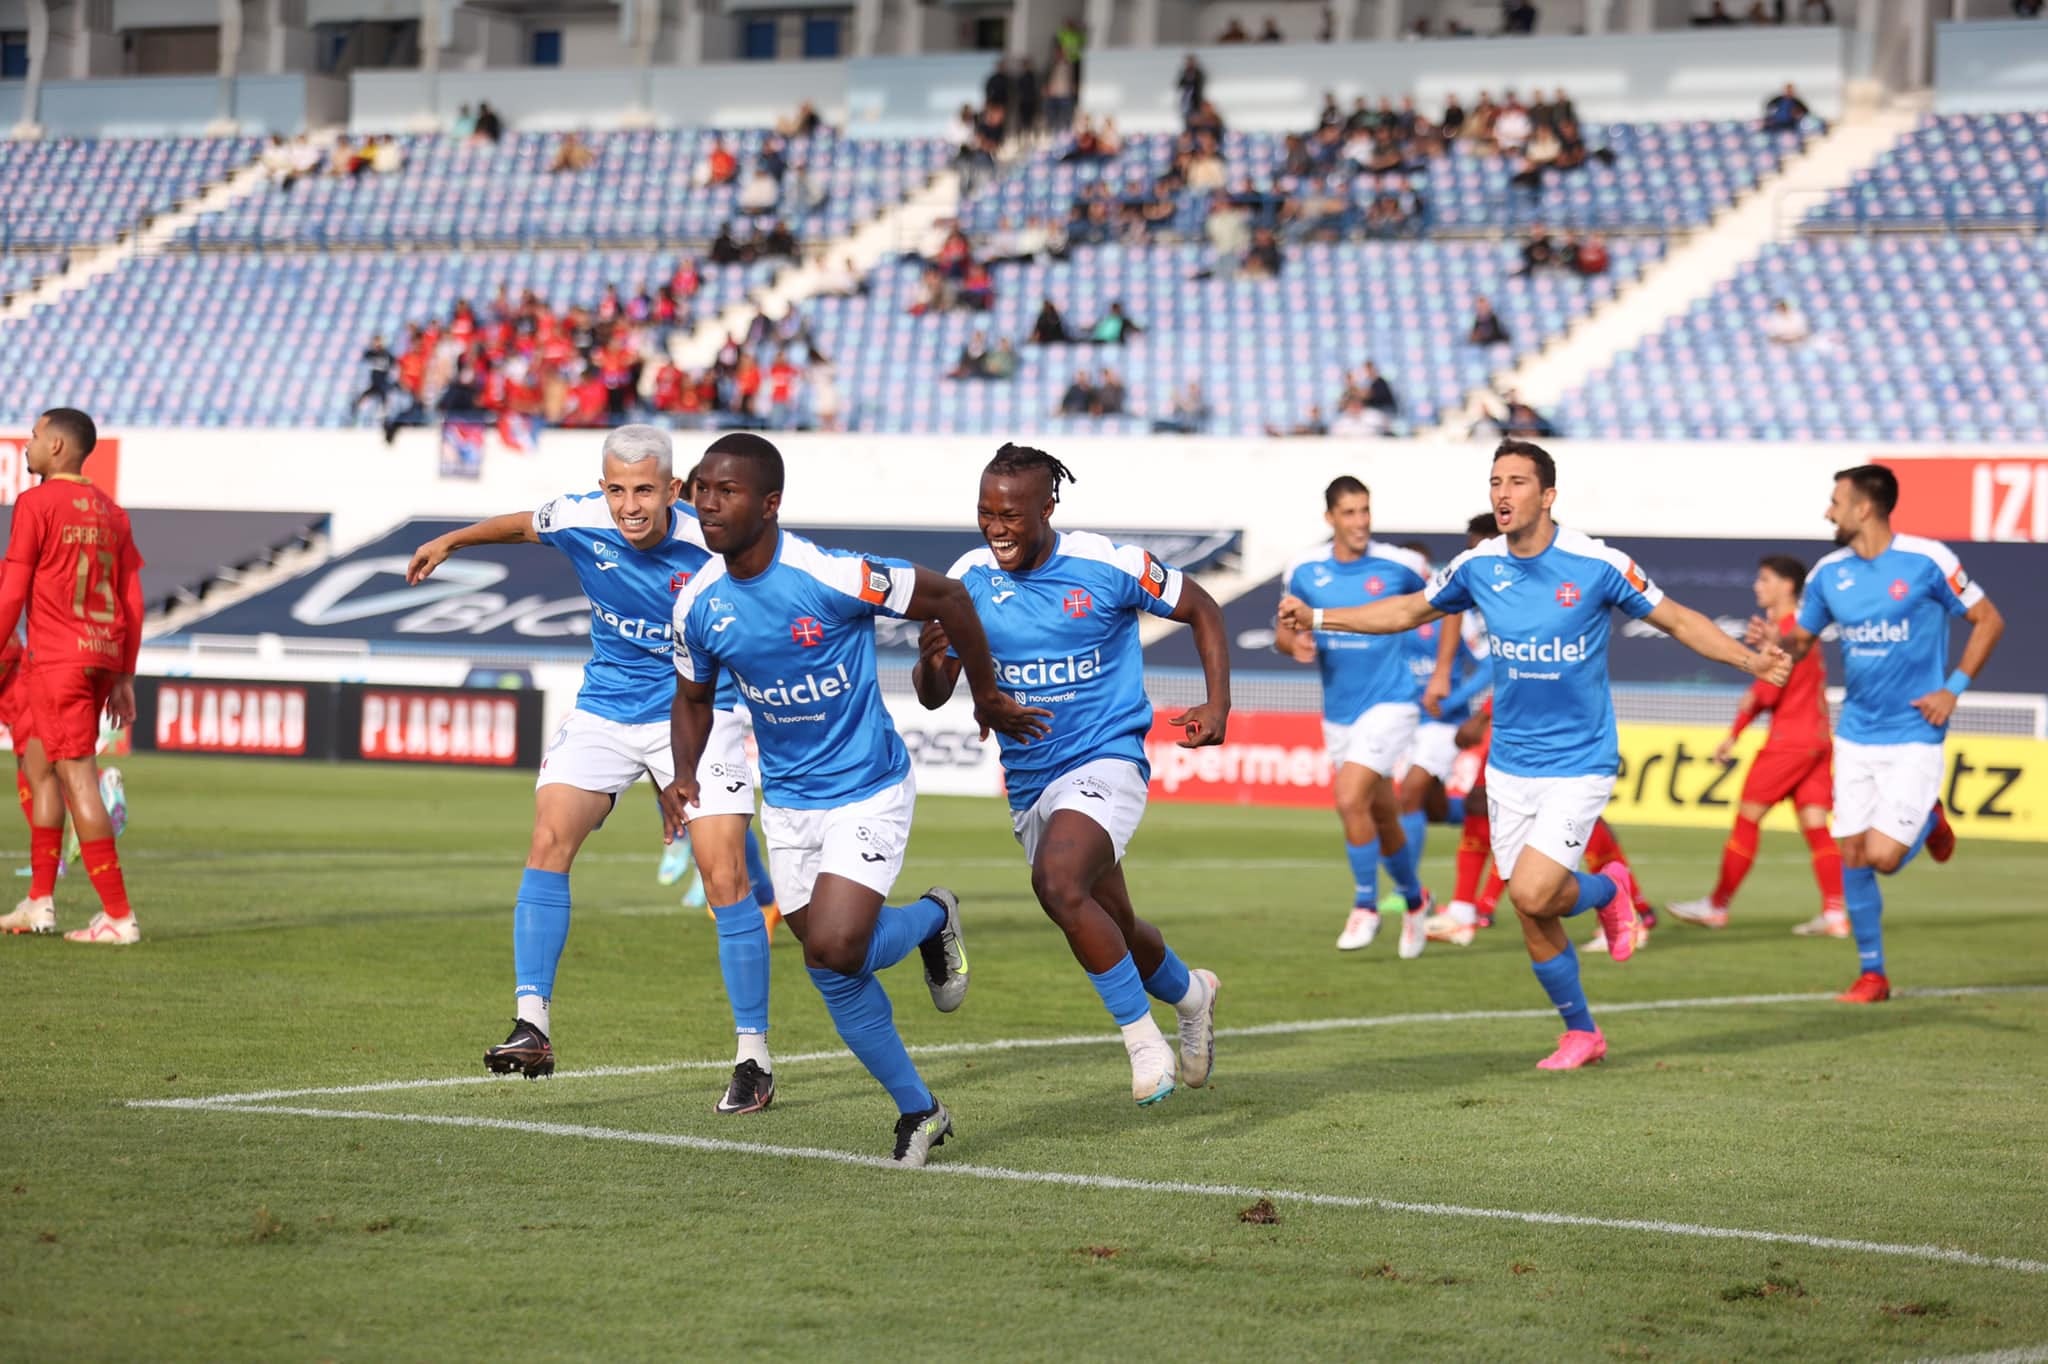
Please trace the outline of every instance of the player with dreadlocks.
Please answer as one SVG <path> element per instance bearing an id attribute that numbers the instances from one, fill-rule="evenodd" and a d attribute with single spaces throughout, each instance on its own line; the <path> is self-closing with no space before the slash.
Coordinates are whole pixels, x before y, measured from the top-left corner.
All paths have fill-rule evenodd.
<path id="1" fill-rule="evenodd" d="M 1228 645 L 1220 609 L 1207 591 L 1141 549 L 1086 532 L 1059 533 L 1052 524 L 1061 484 L 1075 479 L 1063 462 L 1041 450 L 1006 443 L 982 472 L 977 518 L 987 546 L 962 555 L 949 572 L 966 585 L 988 639 L 1000 684 L 1022 704 L 1051 711 L 1050 734 L 1027 745 L 999 736 L 1015 835 L 1025 850 L 1034 892 L 1048 916 L 1058 925 L 1124 1037 L 1132 1066 L 1132 1095 L 1140 1105 L 1156 1104 L 1176 1088 L 1176 1057 L 1151 1014 L 1148 994 L 1174 1006 L 1178 1016 L 1179 1080 L 1194 1088 L 1205 1084 L 1213 1064 L 1216 975 L 1189 969 L 1132 905 L 1120 863 L 1145 809 L 1150 774 L 1143 744 L 1153 715 L 1143 684 L 1139 618 L 1141 612 L 1191 625 L 1206 679 L 1207 699 L 1168 721 L 1183 732 L 1182 747 L 1214 746 L 1224 739 L 1229 707 Z M 962 666 L 944 629 L 935 621 L 924 627 L 913 680 L 921 703 L 935 709 L 951 698 Z"/>

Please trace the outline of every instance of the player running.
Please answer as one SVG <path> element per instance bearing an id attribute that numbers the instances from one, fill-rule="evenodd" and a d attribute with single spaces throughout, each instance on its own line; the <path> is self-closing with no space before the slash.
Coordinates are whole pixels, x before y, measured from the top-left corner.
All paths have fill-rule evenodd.
<path id="1" fill-rule="evenodd" d="M 765 797 L 762 822 L 784 895 L 785 917 L 843 1041 L 898 1104 L 893 1160 L 919 1167 L 952 1130 L 951 1115 L 924 1084 L 899 1035 L 878 972 L 918 950 L 934 1004 L 944 1013 L 959 1008 L 969 981 L 956 896 L 941 887 L 902 907 L 883 904 L 905 856 L 915 800 L 912 764 L 884 706 L 876 671 L 873 617 L 882 614 L 941 622 L 963 659 L 983 727 L 1023 741 L 1043 735 L 1047 711 L 1022 707 L 1001 690 L 972 601 L 961 584 L 907 562 L 828 552 L 778 526 L 784 471 L 780 451 L 760 435 L 733 432 L 711 444 L 700 467 L 697 509 L 714 559 L 686 585 L 675 604 L 676 668 L 672 729 L 677 778 L 663 795 L 670 831 L 681 832 L 698 797 L 698 757 L 713 734 L 716 678 L 733 676 L 754 718 Z"/>
<path id="2" fill-rule="evenodd" d="M 509 1037 L 483 1054 L 490 1071 L 536 1077 L 553 1071 L 551 1000 L 571 921 L 570 870 L 580 847 L 612 811 L 618 795 L 647 775 L 661 788 L 673 782 L 666 711 L 672 694 L 670 616 L 676 596 L 711 558 L 693 510 L 678 504 L 670 436 L 654 426 L 628 425 L 612 430 L 603 443 L 598 491 L 562 495 L 537 510 L 492 517 L 438 538 L 417 550 L 408 568 L 408 583 L 423 581 L 452 554 L 482 543 L 540 543 L 567 556 L 591 605 L 591 653 L 577 701 L 550 744 L 537 779 L 533 835 L 514 914 L 515 1022 Z M 776 1090 L 768 1042 L 768 934 L 748 882 L 745 848 L 754 790 L 734 690 L 719 695 L 711 740 L 702 749 L 702 804 L 693 812 L 696 855 L 717 918 L 719 961 L 737 1036 L 734 1073 L 714 1111 L 723 1114 L 755 1113 L 771 1104 Z"/>
<path id="3" fill-rule="evenodd" d="M 1293 623 L 1283 613 L 1276 626 L 1274 649 L 1284 656 L 1318 665 L 1323 694 L 1323 728 L 1334 773 L 1333 792 L 1354 885 L 1354 903 L 1336 945 L 1343 952 L 1367 947 L 1379 932 L 1378 877 L 1382 857 L 1405 904 L 1398 955 L 1405 960 L 1419 956 L 1427 943 L 1423 924 L 1434 906 L 1418 880 L 1417 852 L 1404 833 L 1392 778 L 1419 725 L 1421 692 L 1398 640 L 1377 641 Z M 1371 495 L 1365 484 L 1346 474 L 1327 485 L 1325 518 L 1333 537 L 1295 560 L 1284 579 L 1287 596 L 1312 608 L 1378 602 L 1421 590 L 1426 580 L 1424 562 L 1412 552 L 1371 539 Z"/>
<path id="4" fill-rule="evenodd" d="M 1953 855 L 1955 839 L 1940 802 L 1946 730 L 1959 698 L 1987 662 L 2004 630 L 2003 617 L 1945 544 L 1891 531 L 1890 519 L 1899 497 L 1898 479 L 1888 467 L 1871 463 L 1838 472 L 1828 512 L 1839 548 L 1815 563 L 1793 627 L 1782 632 L 1761 619 L 1751 621 L 1752 638 L 1781 638 L 1794 657 L 1806 658 L 1829 622 L 1838 626 L 1846 691 L 1835 742 L 1834 829 L 1844 863 L 1843 893 L 1862 971 L 1839 999 L 1847 1003 L 1878 1003 L 1891 995 L 1882 945 L 1882 895 L 1875 877 L 1896 874 L 1925 846 L 1939 863 Z M 1946 672 L 1947 617 L 1962 615 L 1972 626 L 1957 669 Z"/>
<path id="5" fill-rule="evenodd" d="M 1792 930 L 1803 936 L 1849 937 L 1850 931 L 1843 899 L 1842 856 L 1827 826 L 1832 802 L 1832 765 L 1824 663 L 1820 651 L 1808 651 L 1799 659 L 1782 689 L 1758 680 L 1739 706 L 1731 730 L 1712 755 L 1717 763 L 1730 767 L 1735 741 L 1758 715 L 1770 713 L 1769 735 L 1745 778 L 1733 833 L 1724 848 L 1718 881 L 1708 897 L 1669 904 L 1670 912 L 1679 919 L 1717 929 L 1728 924 L 1728 906 L 1754 863 L 1760 839 L 1760 823 L 1773 806 L 1790 799 L 1809 849 L 1821 896 L 1821 914 Z M 1753 587 L 1758 608 L 1781 636 L 1793 627 L 1806 575 L 1804 564 L 1791 556 L 1775 555 L 1762 558 Z"/>
<path id="6" fill-rule="evenodd" d="M 1548 452 L 1530 442 L 1508 438 L 1496 450 L 1489 482 L 1499 535 L 1453 560 L 1424 590 L 1353 607 L 1317 608 L 1290 596 L 1280 613 L 1293 628 L 1393 635 L 1456 611 L 1478 609 L 1487 623 L 1494 680 L 1494 731 L 1486 778 L 1493 852 L 1519 919 L 1536 974 L 1568 1029 L 1538 1069 L 1571 1070 L 1603 1059 L 1607 1045 L 1588 1008 L 1563 918 L 1596 909 L 1618 962 L 1634 949 L 1634 888 L 1626 868 L 1615 862 L 1592 874 L 1575 871 L 1595 823 L 1608 801 L 1620 759 L 1605 661 L 1611 610 L 1617 607 L 1665 631 L 1702 656 L 1783 683 L 1791 662 L 1774 644 L 1754 653 L 1723 634 L 1710 619 L 1665 597 L 1627 555 L 1554 523 L 1555 464 Z M 1441 667 L 1425 695 L 1440 698 L 1449 691 L 1448 667 Z"/>
<path id="7" fill-rule="evenodd" d="M 1001 684 L 1052 713 L 1051 735 L 1028 745 L 1004 737 L 1000 743 L 1015 836 L 1024 848 L 1034 893 L 1069 945 L 1124 1037 L 1132 1068 L 1132 1096 L 1142 1106 L 1163 1101 L 1176 1087 L 1175 1055 L 1150 1012 L 1148 994 L 1174 1007 L 1178 1016 L 1180 1079 L 1193 1088 L 1206 1084 L 1213 1062 L 1217 976 L 1185 965 L 1154 926 L 1136 915 L 1120 864 L 1146 807 L 1150 769 L 1143 748 L 1154 714 L 1144 689 L 1139 620 L 1143 613 L 1192 625 L 1209 698 L 1168 721 L 1185 734 L 1180 746 L 1197 748 L 1222 742 L 1229 710 L 1228 642 L 1220 608 L 1203 588 L 1143 550 L 1088 533 L 1060 533 L 1051 525 L 1061 483 L 1075 478 L 1062 462 L 1041 450 L 1006 443 L 982 472 L 976 518 L 988 547 L 965 553 L 948 572 L 966 586 L 985 629 Z M 925 626 L 912 679 L 922 705 L 935 710 L 953 696 L 962 666 L 941 623 Z"/>
<path id="8" fill-rule="evenodd" d="M 127 894 L 95 758 L 103 711 L 118 725 L 132 724 L 135 712 L 133 678 L 145 616 L 138 555 L 126 513 L 80 472 L 97 442 L 96 426 L 84 412 L 54 407 L 40 416 L 24 453 L 29 470 L 44 480 L 16 500 L 0 590 L 0 638 L 12 637 L 25 603 L 28 610 L 27 658 L 21 681 L 28 738 L 20 760 L 31 795 L 31 884 L 28 898 L 0 921 L 0 929 L 13 933 L 47 933 L 55 931 L 54 893 L 67 807 L 80 840 L 83 865 L 102 906 L 85 928 L 65 934 L 68 941 L 112 945 L 136 944 L 141 936 Z"/>

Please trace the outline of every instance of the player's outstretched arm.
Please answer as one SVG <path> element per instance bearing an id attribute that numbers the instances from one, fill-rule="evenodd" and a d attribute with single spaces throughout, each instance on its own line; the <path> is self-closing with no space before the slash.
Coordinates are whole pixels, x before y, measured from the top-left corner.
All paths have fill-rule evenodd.
<path id="1" fill-rule="evenodd" d="M 678 677 L 671 712 L 671 754 L 676 778 L 657 793 L 663 816 L 665 844 L 683 835 L 687 822 L 686 807 L 699 803 L 698 765 L 712 730 L 716 674 L 714 669 L 701 682 Z"/>
<path id="2" fill-rule="evenodd" d="M 442 562 L 460 550 L 483 544 L 539 543 L 531 512 L 515 512 L 484 519 L 441 536 L 419 547 L 408 564 L 407 583 L 414 586 L 429 577 Z"/>
<path id="3" fill-rule="evenodd" d="M 1206 694 L 1204 702 L 1168 719 L 1168 723 L 1183 730 L 1186 737 L 1179 742 L 1182 747 L 1194 748 L 1219 744 L 1224 740 L 1230 707 L 1229 644 L 1221 609 L 1211 594 L 1193 580 L 1183 576 L 1181 594 L 1170 619 L 1190 625 L 1205 678 Z"/>
<path id="4" fill-rule="evenodd" d="M 1433 717 L 1440 717 L 1445 701 L 1453 691 L 1457 658 L 1462 646 L 1462 612 L 1443 616 L 1444 623 L 1439 633 L 1435 664 L 1430 681 L 1426 684 L 1421 702 L 1424 712 Z"/>
<path id="5" fill-rule="evenodd" d="M 1311 608 L 1303 601 L 1290 595 L 1282 598 L 1278 620 L 1293 629 L 1381 635 L 1399 634 L 1444 617 L 1445 613 L 1432 605 L 1422 592 L 1414 592 L 1358 606 L 1325 608 Z"/>
<path id="6" fill-rule="evenodd" d="M 1781 687 L 1789 675 L 1793 659 L 1776 641 L 1767 641 L 1755 651 L 1730 638 L 1712 619 L 1665 596 L 1644 619 L 1702 657 L 1727 665 Z"/>
<path id="7" fill-rule="evenodd" d="M 913 619 L 935 620 L 945 631 L 969 683 L 976 716 L 984 741 L 992 730 L 1025 744 L 1046 735 L 1051 712 L 1042 708 L 1027 707 L 1000 689 L 984 630 L 964 584 L 919 565 L 911 598 L 903 614 Z"/>
<path id="8" fill-rule="evenodd" d="M 921 704 L 928 709 L 936 709 L 945 704 L 954 694 L 961 671 L 961 663 L 958 657 L 949 655 L 951 644 L 944 628 L 937 620 L 926 621 L 920 635 L 919 656 L 912 670 L 913 688 Z"/>
<path id="9" fill-rule="evenodd" d="M 1966 688 L 1987 662 L 2004 631 L 2004 618 L 1987 595 L 1982 597 L 1964 613 L 1973 626 L 1956 669 L 1950 676 L 1948 685 L 1913 701 L 1913 705 L 1929 723 L 1938 726 L 1945 725 L 1955 710 L 1960 692 Z"/>

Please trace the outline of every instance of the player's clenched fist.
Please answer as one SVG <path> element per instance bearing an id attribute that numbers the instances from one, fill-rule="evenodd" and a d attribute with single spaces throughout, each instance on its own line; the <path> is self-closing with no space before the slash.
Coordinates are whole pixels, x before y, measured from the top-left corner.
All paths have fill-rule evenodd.
<path id="1" fill-rule="evenodd" d="M 1278 619 L 1279 623 L 1297 631 L 1309 631 L 1312 627 L 1312 610 L 1306 603 L 1291 595 L 1283 597 L 1279 606 Z"/>

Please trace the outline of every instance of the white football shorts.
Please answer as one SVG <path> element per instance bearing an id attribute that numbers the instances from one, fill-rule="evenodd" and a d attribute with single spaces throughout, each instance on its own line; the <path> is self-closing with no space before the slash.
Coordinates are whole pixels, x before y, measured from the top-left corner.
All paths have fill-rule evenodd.
<path id="1" fill-rule="evenodd" d="M 837 808 L 804 809 L 763 805 L 760 821 L 780 901 L 787 915 L 809 907 L 818 878 L 828 873 L 852 880 L 887 897 L 903 865 L 916 801 L 914 770 L 902 781 L 860 801 Z"/>
<path id="2" fill-rule="evenodd" d="M 1452 781 L 1459 753 L 1456 741 L 1457 726 L 1428 719 L 1418 725 L 1409 756 L 1409 765 L 1422 769 L 1448 787 Z"/>
<path id="3" fill-rule="evenodd" d="M 1384 777 L 1392 777 L 1408 753 L 1420 722 L 1420 706 L 1412 702 L 1388 702 L 1371 706 L 1350 724 L 1337 724 L 1325 720 L 1323 727 L 1329 756 L 1334 769 L 1349 763 L 1362 766 Z"/>
<path id="4" fill-rule="evenodd" d="M 535 787 L 562 784 L 605 795 L 618 796 L 646 775 L 659 789 L 673 781 L 673 762 L 668 721 L 626 725 L 577 708 L 564 719 L 544 756 Z M 754 814 L 755 778 L 746 751 L 748 720 L 739 711 L 715 711 L 711 733 L 698 767 L 700 804 L 688 808 L 689 817 Z"/>
<path id="5" fill-rule="evenodd" d="M 1840 839 L 1873 829 L 1909 847 L 1915 842 L 1939 798 L 1946 765 L 1942 743 L 1861 744 L 1837 737 L 1834 741 L 1834 807 L 1831 831 Z"/>
<path id="6" fill-rule="evenodd" d="M 1490 817 L 1492 851 L 1497 870 L 1504 879 L 1512 876 L 1520 852 L 1531 848 L 1570 870 L 1577 870 L 1595 822 L 1601 817 L 1610 799 L 1615 780 L 1612 774 L 1530 778 L 1507 773 L 1488 763 L 1485 782 Z"/>
<path id="7" fill-rule="evenodd" d="M 1124 759 L 1097 759 L 1070 770 L 1049 783 L 1029 809 L 1013 812 L 1013 830 L 1024 850 L 1027 864 L 1035 864 L 1037 850 L 1055 812 L 1074 809 L 1097 823 L 1110 837 L 1117 861 L 1121 861 L 1146 809 L 1149 783 L 1136 764 Z"/>

